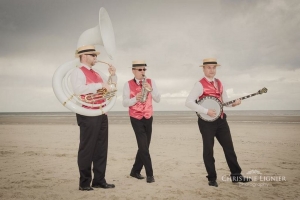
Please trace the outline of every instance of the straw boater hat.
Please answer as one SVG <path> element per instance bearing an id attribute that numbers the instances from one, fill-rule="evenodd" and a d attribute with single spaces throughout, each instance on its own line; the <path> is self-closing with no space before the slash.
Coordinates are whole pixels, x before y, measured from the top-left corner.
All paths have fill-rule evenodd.
<path id="1" fill-rule="evenodd" d="M 203 60 L 203 65 L 200 65 L 200 67 L 203 67 L 204 65 L 213 64 L 217 66 L 219 66 L 221 65 L 217 64 L 217 60 L 214 58 L 207 58 Z"/>
<path id="2" fill-rule="evenodd" d="M 132 68 L 139 67 L 146 67 L 147 65 L 145 61 L 143 60 L 134 60 L 136 61 L 132 61 Z"/>
<path id="3" fill-rule="evenodd" d="M 88 45 L 80 47 L 76 50 L 75 56 L 78 57 L 81 55 L 86 54 L 94 54 L 98 55 L 101 53 L 97 51 L 96 51 L 95 47 L 92 45 Z"/>

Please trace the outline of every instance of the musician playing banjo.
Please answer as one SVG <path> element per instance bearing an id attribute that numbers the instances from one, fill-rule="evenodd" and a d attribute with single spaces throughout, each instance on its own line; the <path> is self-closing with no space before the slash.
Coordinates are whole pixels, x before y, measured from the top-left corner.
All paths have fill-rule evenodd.
<path id="1" fill-rule="evenodd" d="M 198 123 L 199 129 L 202 136 L 203 146 L 203 158 L 207 173 L 208 185 L 218 187 L 217 181 L 217 175 L 215 167 L 215 161 L 213 153 L 214 141 L 214 137 L 216 137 L 223 149 L 227 163 L 231 173 L 231 182 L 248 182 L 252 180 L 241 175 L 241 168 L 238 163 L 231 136 L 230 130 L 226 119 L 226 115 L 223 111 L 223 109 L 218 109 L 209 107 L 204 107 L 205 104 L 199 104 L 194 100 L 201 100 L 205 98 L 210 99 L 216 99 L 217 102 L 222 102 L 227 99 L 226 91 L 223 91 L 223 86 L 220 80 L 215 78 L 217 66 L 220 66 L 215 58 L 208 58 L 203 60 L 203 65 L 199 66 L 203 68 L 204 77 L 197 82 L 195 84 L 187 98 L 185 104 L 187 107 L 196 112 L 207 117 L 198 117 Z M 229 106 L 234 107 L 240 104 L 242 100 L 238 99 Z M 216 112 L 220 110 L 220 114 Z"/>

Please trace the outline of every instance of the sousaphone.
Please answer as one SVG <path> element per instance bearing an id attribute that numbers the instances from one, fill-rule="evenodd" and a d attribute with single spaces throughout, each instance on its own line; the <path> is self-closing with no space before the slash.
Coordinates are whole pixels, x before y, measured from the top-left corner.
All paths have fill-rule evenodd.
<path id="1" fill-rule="evenodd" d="M 58 67 L 53 76 L 52 83 L 53 90 L 55 94 L 58 99 L 65 107 L 74 112 L 82 115 L 89 116 L 97 116 L 103 114 L 107 112 L 112 108 L 116 101 L 116 83 L 108 83 L 111 89 L 111 93 L 100 96 L 100 98 L 105 100 L 103 103 L 99 104 L 90 103 L 90 101 L 85 101 L 81 99 L 79 95 L 75 95 L 70 86 L 70 75 L 75 68 L 80 64 L 79 57 Z M 108 56 L 112 59 L 115 48 L 115 39 L 114 32 L 111 21 L 108 14 L 106 10 L 102 7 L 99 12 L 99 24 L 93 28 L 89 29 L 85 31 L 81 34 L 77 43 L 77 48 L 87 45 L 102 45 L 105 49 Z M 82 106 L 91 107 L 97 107 L 100 109 L 88 109 Z M 109 64 L 105 62 L 104 63 Z"/>

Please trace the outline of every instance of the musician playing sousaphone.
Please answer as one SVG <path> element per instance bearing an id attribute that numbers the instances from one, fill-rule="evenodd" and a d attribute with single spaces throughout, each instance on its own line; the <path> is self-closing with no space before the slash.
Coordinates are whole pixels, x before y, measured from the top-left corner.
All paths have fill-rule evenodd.
<path id="1" fill-rule="evenodd" d="M 78 165 L 80 174 L 79 189 L 80 190 L 88 191 L 94 188 L 114 188 L 115 184 L 108 184 L 105 179 L 105 175 L 107 159 L 108 139 L 108 118 L 106 114 L 104 114 L 97 116 L 85 116 L 77 113 L 76 116 L 78 125 L 80 128 L 80 141 L 78 153 Z M 83 100 L 88 95 L 90 100 L 94 99 L 92 94 L 99 94 L 98 96 L 111 91 L 111 87 L 108 83 L 108 77 L 103 73 L 98 73 L 92 69 L 97 62 L 97 56 L 100 54 L 93 45 L 88 45 L 77 48 L 76 57 L 80 57 L 80 65 L 74 69 L 71 75 L 71 83 L 73 90 L 76 95 L 81 95 Z M 109 64 L 108 72 L 110 73 L 112 82 L 117 83 L 116 68 Z M 98 105 L 106 100 L 100 98 L 95 100 L 93 103 Z M 87 109 L 102 109 L 98 106 L 88 106 L 82 105 Z M 93 181 L 91 170 L 92 164 L 94 174 Z M 92 181 L 92 186 L 90 185 Z"/>
<path id="2" fill-rule="evenodd" d="M 213 186 L 218 187 L 217 181 L 217 175 L 215 167 L 215 161 L 213 153 L 214 141 L 214 137 L 216 137 L 223 149 L 227 163 L 229 167 L 231 174 L 231 181 L 235 183 L 238 182 L 248 182 L 252 180 L 241 175 L 241 168 L 238 163 L 232 140 L 230 130 L 226 118 L 226 114 L 222 110 L 217 119 L 213 121 L 206 121 L 199 117 L 198 122 L 199 129 L 202 136 L 203 144 L 203 155 L 204 163 L 206 168 L 208 181 L 209 186 Z M 215 58 L 208 58 L 203 60 L 203 65 L 199 66 L 203 68 L 204 76 L 203 78 L 196 82 L 186 100 L 185 105 L 192 110 L 206 115 L 212 118 L 217 116 L 216 109 L 208 107 L 204 107 L 196 103 L 195 99 L 196 100 L 211 96 L 218 99 L 221 103 L 222 101 L 227 99 L 226 91 L 223 90 L 223 86 L 220 80 L 215 78 L 217 66 L 220 66 Z M 241 103 L 241 99 L 237 99 L 237 100 L 229 106 L 234 107 Z"/>
<path id="3" fill-rule="evenodd" d="M 155 182 L 149 148 L 151 140 L 152 132 L 153 113 L 152 100 L 156 102 L 160 102 L 160 94 L 153 79 L 146 78 L 145 74 L 147 65 L 144 60 L 137 60 L 132 62 L 132 72 L 135 77 L 124 84 L 123 95 L 123 107 L 129 107 L 129 113 L 130 119 L 136 138 L 138 146 L 138 150 L 135 159 L 135 161 L 129 175 L 137 179 L 145 179 L 140 173 L 144 165 L 146 173 L 146 182 L 149 183 Z"/>

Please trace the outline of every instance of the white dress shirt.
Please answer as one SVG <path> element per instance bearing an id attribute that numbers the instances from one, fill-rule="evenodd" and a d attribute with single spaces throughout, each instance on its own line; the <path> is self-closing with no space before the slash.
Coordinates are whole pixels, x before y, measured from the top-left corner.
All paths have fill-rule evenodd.
<path id="1" fill-rule="evenodd" d="M 92 69 L 84 64 L 80 63 L 79 67 L 76 67 L 71 74 L 71 83 L 73 90 L 73 92 L 77 95 L 87 94 L 92 93 L 97 93 L 97 90 L 102 88 L 102 83 L 96 83 L 86 84 L 86 77 L 82 70 L 80 69 L 81 65 L 89 70 Z M 108 80 L 108 77 L 104 74 L 102 72 L 98 72 L 104 83 L 105 82 L 106 84 Z M 112 76 L 112 82 L 117 83 L 117 76 L 115 75 L 116 76 Z"/>
<path id="2" fill-rule="evenodd" d="M 202 84 L 198 81 L 197 81 L 191 91 L 186 100 L 185 105 L 187 107 L 196 112 L 204 114 L 207 114 L 209 108 L 205 108 L 202 106 L 196 103 L 195 100 L 199 100 L 198 99 L 203 93 L 203 88 Z M 223 84 L 223 89 L 222 98 L 223 102 L 227 102 L 228 101 L 228 97 L 224 86 Z M 205 77 L 209 82 L 214 81 L 215 86 L 217 86 L 217 84 L 215 78 L 211 79 Z M 230 107 L 231 107 L 231 105 L 227 105 Z"/>
<path id="3" fill-rule="evenodd" d="M 137 97 L 134 97 L 130 98 L 130 89 L 128 81 L 124 84 L 123 93 L 123 99 L 122 103 L 124 107 L 129 107 L 134 105 L 138 102 L 136 98 Z M 151 93 L 153 100 L 158 103 L 159 101 L 160 103 L 160 98 L 161 96 L 157 89 L 156 85 L 154 80 L 151 79 L 152 90 Z M 134 78 L 137 84 L 139 85 L 139 81 L 141 81 Z"/>

